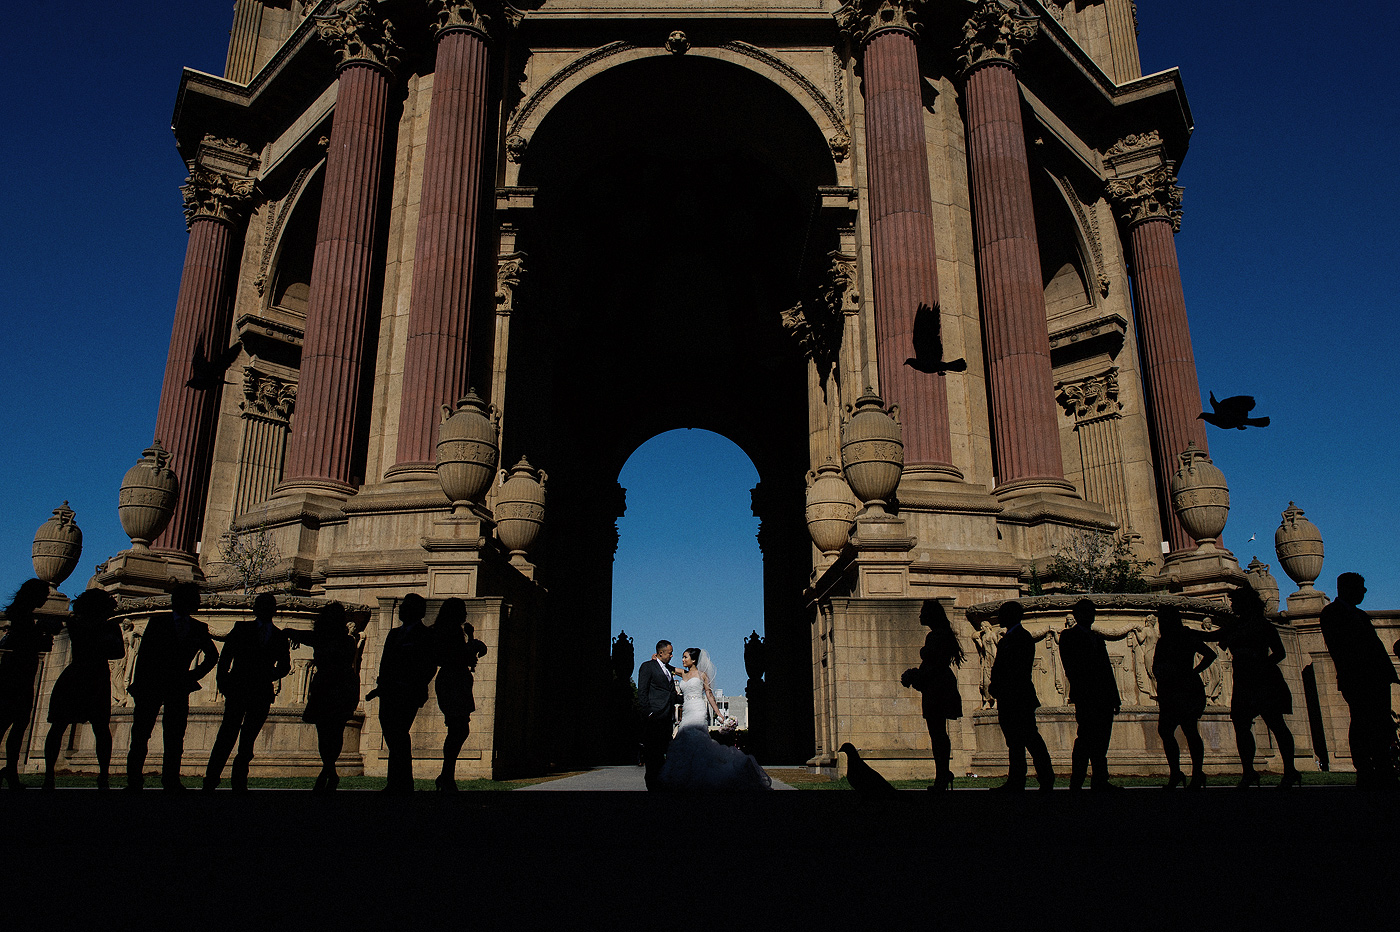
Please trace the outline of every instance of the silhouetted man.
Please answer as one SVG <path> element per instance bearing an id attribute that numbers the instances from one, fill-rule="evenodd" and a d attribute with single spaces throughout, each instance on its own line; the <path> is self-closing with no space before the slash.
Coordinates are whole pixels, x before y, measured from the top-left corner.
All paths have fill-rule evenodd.
<path id="1" fill-rule="evenodd" d="M 254 744 L 266 720 L 275 694 L 273 685 L 290 672 L 290 650 L 287 635 L 272 622 L 278 605 L 273 594 L 262 593 L 254 601 L 254 619 L 237 621 L 227 638 L 218 662 L 217 686 L 225 698 L 224 714 L 214 742 L 202 789 L 207 792 L 217 789 L 228 756 L 236 739 L 239 745 L 230 776 L 233 791 L 246 791 L 249 766 L 254 754 Z"/>
<path id="2" fill-rule="evenodd" d="M 675 717 L 674 708 L 682 702 L 673 681 L 674 669 L 669 663 L 674 648 L 669 641 L 661 640 L 656 644 L 656 654 L 638 669 L 638 701 L 643 717 L 642 755 L 645 768 L 645 782 L 648 790 L 657 789 L 656 779 L 664 762 L 670 744 Z"/>
<path id="3" fill-rule="evenodd" d="M 990 676 L 989 691 L 997 703 L 1000 724 L 1009 752 L 1008 776 L 998 790 L 1021 790 L 1025 788 L 1027 770 L 1025 756 L 1028 750 L 1033 759 L 1040 790 L 1053 790 L 1054 773 L 1047 747 L 1038 730 L 1035 713 L 1040 704 L 1032 680 L 1035 640 L 1021 623 L 1024 612 L 1019 602 L 1007 601 L 999 609 L 998 622 L 1007 631 L 1001 639 Z"/>
<path id="4" fill-rule="evenodd" d="M 386 635 L 376 686 L 366 698 L 379 697 L 379 718 L 385 744 L 388 750 L 388 779 L 384 789 L 389 792 L 413 792 L 411 729 L 419 709 L 428 701 L 430 683 L 437 667 L 431 630 L 421 623 L 426 613 L 426 601 L 414 592 L 403 597 L 398 614 L 401 624 Z"/>
<path id="5" fill-rule="evenodd" d="M 1391 710 L 1391 685 L 1397 682 L 1396 672 L 1367 614 L 1358 607 L 1366 592 L 1363 576 L 1349 572 L 1338 576 L 1337 599 L 1322 609 L 1319 626 L 1336 669 L 1337 683 L 1350 709 L 1349 742 L 1356 771 L 1358 788 L 1394 789 L 1398 783 L 1389 749 L 1395 733 Z"/>
<path id="6" fill-rule="evenodd" d="M 218 662 L 218 652 L 205 624 L 191 617 L 200 605 L 200 589 L 195 583 L 182 583 L 171 592 L 172 613 L 152 616 L 141 639 L 129 692 L 135 700 L 127 768 L 128 789 L 141 790 L 144 784 L 143 772 L 149 739 L 157 716 L 163 710 L 162 728 L 163 740 L 162 786 L 168 790 L 183 790 L 180 773 L 190 694 L 200 689 L 200 681 Z M 190 668 L 197 656 L 198 664 Z"/>
<path id="7" fill-rule="evenodd" d="M 1081 599 L 1072 608 L 1074 623 L 1059 635 L 1062 662 L 1069 685 L 1069 701 L 1074 704 L 1077 732 L 1072 752 L 1071 790 L 1082 789 L 1091 761 L 1093 769 L 1091 789 L 1112 789 L 1107 766 L 1107 755 L 1115 716 L 1122 704 L 1103 635 L 1092 629 L 1096 608 L 1089 599 Z"/>

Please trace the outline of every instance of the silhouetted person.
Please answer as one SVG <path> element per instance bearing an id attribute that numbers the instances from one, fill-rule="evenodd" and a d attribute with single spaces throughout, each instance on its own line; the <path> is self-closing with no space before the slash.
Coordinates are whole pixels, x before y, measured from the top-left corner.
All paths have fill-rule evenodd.
<path id="1" fill-rule="evenodd" d="M 36 618 L 35 613 L 47 600 L 50 591 L 48 583 L 36 578 L 23 582 L 5 611 L 9 631 L 0 640 L 0 704 L 0 736 L 8 732 L 6 744 L 6 766 L 3 772 L 5 785 L 14 790 L 24 789 L 18 773 L 18 760 L 33 709 L 35 679 L 38 671 L 39 655 L 51 649 L 52 637 L 61 627 L 53 622 Z"/>
<path id="2" fill-rule="evenodd" d="M 1319 626 L 1335 667 L 1338 687 L 1348 704 L 1350 712 L 1349 740 L 1359 788 L 1396 789 L 1397 780 L 1391 750 L 1396 731 L 1391 707 L 1391 685 L 1398 681 L 1394 667 L 1366 612 L 1358 607 L 1366 592 L 1363 576 L 1355 573 L 1343 573 L 1337 579 L 1337 599 L 1322 609 Z"/>
<path id="3" fill-rule="evenodd" d="M 203 790 L 210 793 L 218 787 L 226 761 L 236 739 L 238 746 L 231 772 L 231 788 L 237 792 L 246 791 L 248 774 L 256 740 L 268 716 L 275 694 L 275 684 L 290 672 L 290 649 L 287 635 L 272 622 L 277 609 L 275 596 L 264 592 L 254 599 L 254 620 L 237 620 L 227 637 L 218 664 L 216 683 L 225 700 L 223 716 L 211 752 L 203 783 Z"/>
<path id="4" fill-rule="evenodd" d="M 898 791 L 877 771 L 872 768 L 868 763 L 861 759 L 857 750 L 850 742 L 842 744 L 838 749 L 838 753 L 845 753 L 847 757 L 847 779 L 853 790 L 862 795 L 888 795 Z"/>
<path id="5" fill-rule="evenodd" d="M 1196 632 L 1185 628 L 1178 609 L 1168 606 L 1158 612 L 1159 639 L 1154 653 L 1152 672 L 1156 683 L 1159 708 L 1158 731 L 1169 766 L 1169 778 L 1165 788 L 1172 789 L 1184 782 L 1175 730 L 1180 727 L 1185 737 L 1192 763 L 1192 775 L 1188 789 L 1203 789 L 1207 783 L 1203 768 L 1204 746 L 1197 724 L 1207 705 L 1206 692 L 1200 675 L 1218 656 Z"/>
<path id="6" fill-rule="evenodd" d="M 144 767 L 149 739 L 153 731 L 157 715 L 162 713 L 163 754 L 162 785 L 167 790 L 183 790 L 180 773 L 189 706 L 189 695 L 200 688 L 200 681 L 218 662 L 218 653 L 206 624 L 191 617 L 201 604 L 198 584 L 184 583 L 175 587 L 171 594 L 172 612 L 152 616 L 147 625 L 135 661 L 135 667 L 129 691 L 134 700 L 130 748 L 127 761 L 127 789 L 140 790 L 144 784 Z"/>
<path id="7" fill-rule="evenodd" d="M 1231 653 L 1234 676 L 1231 713 L 1242 770 L 1238 787 L 1243 788 L 1260 783 L 1254 767 L 1256 744 L 1252 729 L 1254 719 L 1261 716 L 1274 737 L 1285 769 L 1279 786 L 1283 788 L 1301 784 L 1301 776 L 1294 764 L 1294 740 L 1283 716 L 1292 711 L 1292 696 L 1278 664 L 1286 655 L 1279 633 L 1267 619 L 1262 600 L 1252 586 L 1247 585 L 1234 589 L 1230 595 L 1233 617 L 1222 632 L 1222 643 Z"/>
<path id="8" fill-rule="evenodd" d="M 43 787 L 51 790 L 55 784 L 55 770 L 63 738 L 70 726 L 90 722 L 99 766 L 98 789 L 108 789 L 112 741 L 110 729 L 111 688 L 109 660 L 123 658 L 125 650 L 120 624 L 112 619 L 117 609 L 116 598 L 102 589 L 88 589 L 72 601 L 72 616 L 67 622 L 72 660 L 59 676 L 52 690 L 47 718 L 50 726 L 45 742 L 46 771 Z"/>
<path id="9" fill-rule="evenodd" d="M 1024 612 L 1019 602 L 1007 601 L 999 609 L 998 622 L 1006 631 L 1000 640 L 990 677 L 989 691 L 997 703 L 999 723 L 1008 747 L 1009 759 L 1007 780 L 997 790 L 1024 790 L 1027 772 L 1025 755 L 1029 751 L 1034 763 L 1040 790 L 1053 790 L 1054 774 L 1051 759 L 1036 722 L 1036 710 L 1040 705 L 1032 680 L 1035 640 L 1021 623 Z"/>
<path id="10" fill-rule="evenodd" d="M 439 706 L 448 730 L 444 739 L 442 771 L 435 781 L 439 791 L 456 791 L 455 770 L 459 754 L 470 732 L 470 716 L 475 709 L 474 694 L 474 672 L 480 658 L 487 653 L 487 645 L 474 638 L 474 628 L 466 622 L 466 604 L 461 598 L 450 598 L 444 602 L 432 627 L 438 670 L 434 686 Z"/>
<path id="11" fill-rule="evenodd" d="M 1071 791 L 1082 788 L 1091 763 L 1093 772 L 1091 789 L 1112 789 L 1107 763 L 1107 752 L 1111 740 L 1114 718 L 1121 706 L 1121 699 L 1103 635 L 1091 628 L 1097 611 L 1091 599 L 1081 599 L 1071 608 L 1075 623 L 1059 634 L 1062 664 L 1069 684 L 1069 701 L 1074 705 L 1077 731 L 1072 750 Z"/>
<path id="12" fill-rule="evenodd" d="M 347 613 L 341 602 L 331 601 L 319 611 L 310 631 L 287 631 L 288 638 L 295 644 L 305 644 L 313 648 L 313 673 L 302 718 L 316 727 L 318 748 L 322 768 L 313 786 L 313 792 L 332 792 L 338 787 L 339 779 L 335 766 L 343 747 L 344 730 L 359 704 L 360 677 L 356 666 L 358 633 L 368 622 L 368 612 Z"/>
<path id="13" fill-rule="evenodd" d="M 1255 406 L 1255 400 L 1253 396 L 1242 395 L 1229 397 L 1221 401 L 1217 401 L 1212 392 L 1209 397 L 1213 412 L 1202 412 L 1197 418 L 1223 429 L 1236 429 L 1243 430 L 1247 427 L 1267 427 L 1270 423 L 1269 417 L 1255 418 L 1247 417 Z"/>
<path id="14" fill-rule="evenodd" d="M 944 350 L 941 335 L 940 311 L 936 302 L 932 307 L 921 303 L 916 311 L 912 341 L 915 356 L 906 359 L 905 364 L 921 372 L 944 375 L 948 372 L 960 372 L 967 370 L 967 362 L 962 358 L 945 361 L 943 357 Z"/>
<path id="15" fill-rule="evenodd" d="M 410 592 L 401 601 L 398 614 L 401 624 L 391 630 L 385 638 L 376 687 L 366 698 L 379 698 L 379 718 L 385 744 L 389 753 L 386 792 L 413 792 L 411 729 L 419 709 L 427 702 L 429 685 L 436 667 L 432 632 L 422 623 L 426 612 L 426 603 L 422 596 Z"/>
<path id="16" fill-rule="evenodd" d="M 921 624 L 930 629 L 920 652 L 921 666 L 904 671 L 901 678 L 902 685 L 916 689 L 921 693 L 921 709 L 928 728 L 936 770 L 936 780 L 929 790 L 939 791 L 951 789 L 953 777 L 951 769 L 951 745 L 946 722 L 962 718 L 962 701 L 953 667 L 960 667 L 965 657 L 945 610 L 937 599 L 924 601 L 920 616 Z"/>
<path id="17" fill-rule="evenodd" d="M 671 740 L 677 706 L 681 705 L 682 699 L 674 684 L 674 668 L 668 663 L 674 651 L 670 641 L 661 640 L 657 643 L 655 655 L 638 668 L 638 703 L 643 719 L 642 753 L 645 770 L 645 782 L 648 790 L 659 789 L 658 776 Z"/>

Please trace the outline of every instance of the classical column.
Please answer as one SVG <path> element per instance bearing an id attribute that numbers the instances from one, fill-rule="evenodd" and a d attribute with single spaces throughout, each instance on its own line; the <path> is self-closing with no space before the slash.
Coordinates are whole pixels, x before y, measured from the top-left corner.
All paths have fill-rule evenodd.
<path id="1" fill-rule="evenodd" d="M 1125 530 L 1131 526 L 1128 504 L 1120 432 L 1122 406 L 1118 398 L 1118 367 L 1111 367 L 1100 375 L 1056 386 L 1057 399 L 1066 412 L 1075 419 L 1075 431 L 1079 437 L 1085 498 L 1104 507 Z"/>
<path id="2" fill-rule="evenodd" d="M 425 156 L 406 350 L 395 472 L 413 474 L 432 468 L 441 405 L 454 403 L 468 388 L 468 343 L 471 330 L 473 281 L 478 262 L 478 221 L 488 117 L 490 64 L 488 28 L 503 26 L 504 12 L 484 13 L 485 4 L 461 0 L 433 0 L 431 5 L 436 16 L 437 50 Z"/>
<path id="3" fill-rule="evenodd" d="M 339 84 L 327 158 L 323 195 L 314 256 L 299 382 L 298 410 L 289 442 L 284 490 L 320 491 L 340 495 L 352 493 L 351 459 L 356 426 L 366 319 L 371 299 L 372 259 L 381 179 L 391 62 L 395 59 L 391 25 L 371 0 L 355 0 L 316 20 L 321 37 L 336 47 L 340 57 Z"/>
<path id="4" fill-rule="evenodd" d="M 1174 236 L 1180 224 L 1181 189 L 1175 185 L 1175 165 L 1168 161 L 1144 172 L 1108 181 L 1107 190 L 1129 231 L 1129 249 L 1153 438 L 1160 506 L 1166 535 L 1172 551 L 1194 550 L 1196 544 L 1181 525 L 1170 502 L 1168 484 L 1178 465 L 1178 455 L 1193 441 L 1201 451 L 1208 451 L 1204 422 L 1197 419 L 1200 409 L 1200 396 Z M 1161 141 L 1151 134 L 1128 137 L 1112 149 L 1110 156 L 1130 157 L 1136 151 L 1155 147 Z"/>
<path id="5" fill-rule="evenodd" d="M 251 170 L 257 163 L 248 150 L 236 142 L 205 137 L 182 190 L 189 235 L 154 435 L 171 455 L 182 489 L 169 525 L 152 546 L 156 549 L 179 552 L 193 558 L 200 532 L 213 447 L 214 429 L 221 392 L 217 390 L 200 391 L 187 386 L 196 353 L 215 358 L 227 348 L 231 326 L 231 280 L 235 226 L 253 193 L 254 180 L 231 171 L 210 167 L 209 162 L 242 161 L 244 170 Z"/>
<path id="6" fill-rule="evenodd" d="M 1142 76 L 1137 37 L 1136 10 L 1134 0 L 1106 0 L 1105 5 L 1115 81 L 1120 85 Z"/>
<path id="7" fill-rule="evenodd" d="M 1051 488 L 1060 493 L 1074 488 L 1064 481 L 1039 252 L 1015 61 L 1020 49 L 1036 35 L 1037 19 L 1023 17 L 997 0 L 982 0 L 966 23 L 959 61 L 965 76 L 966 128 L 979 279 L 979 292 L 985 332 L 992 424 L 1000 488 Z"/>
<path id="8" fill-rule="evenodd" d="M 244 432 L 234 499 L 234 517 L 238 517 L 269 498 L 283 474 L 287 435 L 295 404 L 297 388 L 295 383 L 250 365 L 244 368 L 242 415 Z"/>
<path id="9" fill-rule="evenodd" d="M 899 405 L 908 475 L 928 470 L 961 479 L 952 462 L 946 378 L 915 371 L 903 362 L 913 354 L 913 325 L 919 304 L 937 305 L 939 298 L 932 206 L 917 39 L 918 24 L 915 0 L 851 0 L 835 16 L 863 57 L 866 145 L 872 256 L 872 283 L 879 392 L 885 402 Z"/>

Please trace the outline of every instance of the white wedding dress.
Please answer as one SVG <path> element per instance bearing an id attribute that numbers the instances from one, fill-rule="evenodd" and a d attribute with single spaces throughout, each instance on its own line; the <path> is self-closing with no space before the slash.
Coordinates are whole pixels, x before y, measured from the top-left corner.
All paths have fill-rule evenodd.
<path id="1" fill-rule="evenodd" d="M 708 718 L 702 678 L 697 676 L 681 682 L 683 703 L 679 730 L 668 749 L 665 763 L 659 775 L 660 783 L 668 789 L 686 791 L 738 791 L 771 789 L 771 779 L 752 756 L 737 748 L 721 744 L 710 738 L 708 731 Z"/>

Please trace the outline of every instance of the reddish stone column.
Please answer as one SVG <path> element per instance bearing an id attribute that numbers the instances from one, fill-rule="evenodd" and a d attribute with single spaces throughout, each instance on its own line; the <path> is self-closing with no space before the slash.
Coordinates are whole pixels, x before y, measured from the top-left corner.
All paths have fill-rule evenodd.
<path id="1" fill-rule="evenodd" d="M 431 465 L 435 460 L 435 445 L 441 405 L 454 403 L 468 388 L 470 306 L 478 249 L 478 219 L 487 119 L 489 67 L 488 37 L 476 29 L 458 25 L 439 32 L 424 168 L 412 287 L 396 460 L 399 469 Z"/>
<path id="2" fill-rule="evenodd" d="M 1035 21 L 1013 15 L 995 3 L 984 3 L 969 21 L 961 60 L 966 71 L 965 110 L 981 308 L 985 331 L 993 438 L 997 455 L 999 486 L 1015 483 L 1050 484 L 1065 492 L 1041 271 L 1019 89 L 1013 61 L 1017 46 L 1035 36 Z"/>
<path id="3" fill-rule="evenodd" d="M 952 465 L 946 379 L 903 365 L 913 353 L 913 326 L 919 304 L 936 305 L 939 298 L 931 191 L 923 120 L 922 85 L 915 34 L 907 23 L 882 27 L 866 39 L 864 51 L 864 84 L 876 349 L 881 396 L 886 403 L 899 405 L 907 467 L 931 466 L 960 477 Z"/>

